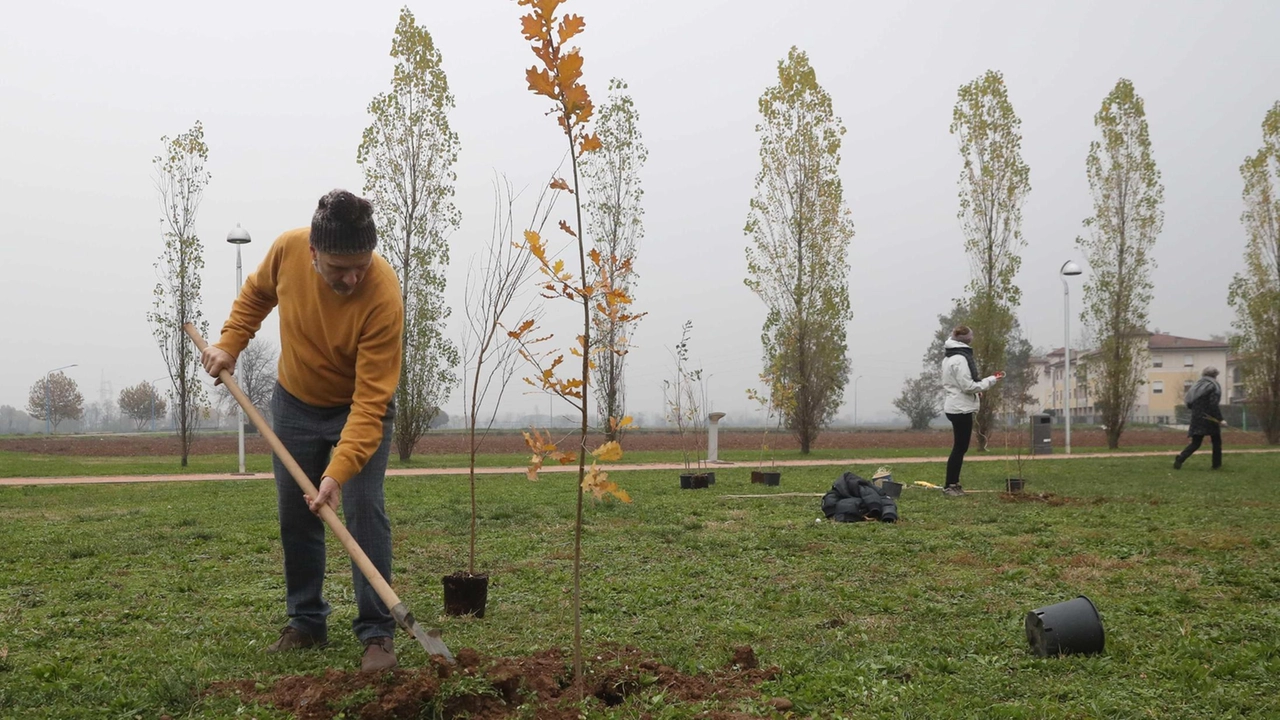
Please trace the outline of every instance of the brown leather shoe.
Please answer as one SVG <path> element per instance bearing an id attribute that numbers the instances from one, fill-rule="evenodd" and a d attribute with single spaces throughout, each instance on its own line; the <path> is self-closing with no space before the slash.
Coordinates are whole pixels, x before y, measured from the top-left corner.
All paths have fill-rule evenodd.
<path id="1" fill-rule="evenodd" d="M 393 646 L 393 639 L 388 636 L 372 637 L 364 643 L 364 651 L 361 664 L 361 671 L 370 672 L 389 670 L 397 667 L 398 663 Z"/>
<path id="2" fill-rule="evenodd" d="M 266 653 L 274 653 L 311 648 L 322 648 L 328 644 L 326 638 L 317 638 L 303 631 L 291 626 L 286 626 L 282 629 L 279 639 L 266 649 Z"/>

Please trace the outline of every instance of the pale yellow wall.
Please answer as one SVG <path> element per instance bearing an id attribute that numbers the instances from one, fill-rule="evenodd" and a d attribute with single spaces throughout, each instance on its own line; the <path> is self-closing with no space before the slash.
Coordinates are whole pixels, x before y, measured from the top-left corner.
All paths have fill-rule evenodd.
<path id="1" fill-rule="evenodd" d="M 1140 394 L 1145 394 L 1149 415 L 1173 415 L 1176 407 L 1183 404 L 1184 388 L 1187 381 L 1194 383 L 1201 375 L 1201 370 L 1210 365 L 1217 367 L 1220 372 L 1218 380 L 1226 395 L 1224 380 L 1227 353 L 1225 349 L 1211 350 L 1195 350 L 1179 349 L 1175 350 L 1152 351 L 1148 367 L 1147 383 Z M 1154 367 L 1157 357 L 1163 360 L 1163 368 Z M 1163 392 L 1157 392 L 1157 383 L 1162 383 Z M 1187 365 L 1187 356 L 1190 356 L 1190 366 Z"/>

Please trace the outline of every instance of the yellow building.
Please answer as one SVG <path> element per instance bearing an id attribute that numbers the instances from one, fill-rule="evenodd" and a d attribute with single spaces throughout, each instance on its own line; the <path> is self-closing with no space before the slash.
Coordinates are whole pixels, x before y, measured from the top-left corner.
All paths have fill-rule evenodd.
<path id="1" fill-rule="evenodd" d="M 1230 373 L 1234 368 L 1234 363 L 1228 364 L 1229 345 L 1224 341 L 1192 339 L 1156 332 L 1149 334 L 1143 358 L 1147 368 L 1144 381 L 1138 389 L 1130 419 L 1134 421 L 1170 424 L 1175 421 L 1175 409 L 1182 404 L 1185 391 L 1199 378 L 1202 370 L 1209 365 L 1221 371 L 1218 380 L 1223 389 L 1223 404 L 1234 400 L 1233 383 Z M 1063 381 L 1064 353 L 1059 347 L 1045 356 L 1031 359 L 1036 371 L 1036 382 L 1030 393 L 1038 405 L 1033 412 L 1046 412 L 1062 417 L 1065 386 Z M 1091 350 L 1081 352 L 1073 351 L 1071 360 L 1073 380 L 1071 405 L 1073 418 L 1085 421 L 1091 421 L 1096 414 L 1087 363 L 1097 352 Z"/>

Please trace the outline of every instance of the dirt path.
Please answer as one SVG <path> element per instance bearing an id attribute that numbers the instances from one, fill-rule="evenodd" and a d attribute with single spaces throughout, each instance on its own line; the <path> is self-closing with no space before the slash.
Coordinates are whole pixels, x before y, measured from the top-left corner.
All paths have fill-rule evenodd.
<path id="1" fill-rule="evenodd" d="M 272 479 L 272 474 L 262 473 L 243 475 L 223 473 L 215 474 L 53 477 L 23 478 L 0 478 L 0 486 L 71 485 L 84 484 L 259 480 Z M 812 467 L 922 464 L 927 463 L 945 464 L 946 457 L 896 457 L 892 458 L 856 458 L 777 461 L 778 467 Z M 1174 451 L 1112 453 L 1100 452 L 1063 455 L 1036 456 L 1034 460 L 1026 461 L 1035 463 L 1082 459 L 1156 457 L 1173 457 Z M 421 468 L 388 470 L 387 476 L 451 476 L 466 475 L 469 469 L 465 468 Z M 602 466 L 609 472 L 620 472 L 650 470 L 683 470 L 683 463 L 651 463 Z M 477 475 L 524 475 L 525 467 L 488 467 L 476 469 Z M 1225 455 L 1280 453 L 1280 449 L 1241 449 L 1224 451 Z M 986 462 L 1013 461 L 1005 456 L 968 456 L 965 462 Z M 577 466 L 549 466 L 542 469 L 542 473 L 568 473 L 577 471 Z M 725 462 L 709 468 L 713 470 L 720 468 L 751 468 L 755 463 L 741 464 Z"/>

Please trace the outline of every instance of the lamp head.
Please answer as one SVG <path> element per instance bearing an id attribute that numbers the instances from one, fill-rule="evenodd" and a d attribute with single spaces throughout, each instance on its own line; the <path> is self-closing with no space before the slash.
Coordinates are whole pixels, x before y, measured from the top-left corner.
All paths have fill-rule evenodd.
<path id="1" fill-rule="evenodd" d="M 251 240 L 249 233 L 242 228 L 238 223 L 235 228 L 228 234 L 227 239 L 228 243 L 240 245 L 249 243 Z"/>
<path id="2" fill-rule="evenodd" d="M 1080 266 L 1073 261 L 1068 261 L 1061 267 L 1060 273 L 1064 276 L 1077 276 L 1082 274 L 1082 270 Z"/>

